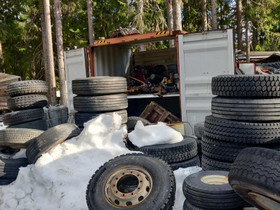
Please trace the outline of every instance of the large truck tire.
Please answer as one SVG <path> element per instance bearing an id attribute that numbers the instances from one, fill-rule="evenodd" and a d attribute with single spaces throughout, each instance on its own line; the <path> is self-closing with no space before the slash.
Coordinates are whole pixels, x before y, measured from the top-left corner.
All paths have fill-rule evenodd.
<path id="1" fill-rule="evenodd" d="M 227 162 L 213 159 L 208 157 L 203 154 L 202 157 L 201 164 L 202 162 L 202 169 L 205 170 L 216 170 L 229 171 L 232 163 L 231 162 Z"/>
<path id="2" fill-rule="evenodd" d="M 37 94 L 46 95 L 48 91 L 48 87 L 46 82 L 45 81 L 37 80 L 25 80 L 27 81 L 22 81 L 14 82 L 8 85 L 7 89 L 7 93 L 11 96 L 17 96 L 29 94 Z"/>
<path id="3" fill-rule="evenodd" d="M 14 111 L 18 110 L 36 108 L 41 108 L 47 105 L 48 104 L 48 100 L 46 96 L 44 95 L 30 94 L 32 95 L 25 95 L 13 97 L 8 99 L 8 107 L 9 109 Z"/>

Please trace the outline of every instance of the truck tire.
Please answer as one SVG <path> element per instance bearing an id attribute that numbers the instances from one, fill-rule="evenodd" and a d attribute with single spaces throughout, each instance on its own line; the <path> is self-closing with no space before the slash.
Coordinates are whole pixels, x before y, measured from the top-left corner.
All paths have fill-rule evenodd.
<path id="1" fill-rule="evenodd" d="M 14 82 L 8 85 L 7 89 L 7 93 L 11 96 L 17 96 L 29 94 L 37 94 L 46 95 L 48 91 L 48 87 L 46 82 L 45 81 L 37 80 L 25 80 L 27 81 L 22 81 Z"/>
<path id="2" fill-rule="evenodd" d="M 280 97 L 280 76 L 276 75 L 256 75 L 252 76 L 244 75 L 223 75 L 221 76 L 217 76 L 212 78 L 212 91 L 213 95 L 216 95 L 226 97 L 255 98 L 273 98 Z"/>
<path id="3" fill-rule="evenodd" d="M 202 122 L 196 123 L 194 126 L 194 132 L 195 136 L 199 139 L 202 139 L 202 137 L 204 133 L 204 121 Z"/>
<path id="4" fill-rule="evenodd" d="M 32 139 L 38 136 L 43 133 L 43 131 L 34 129 L 18 128 L 8 128 L 4 130 L 0 130 L 0 146 L 6 146 L 16 149 L 26 148 Z"/>
<path id="5" fill-rule="evenodd" d="M 94 113 L 94 112 L 76 112 L 75 115 L 75 124 L 79 126 L 78 127 L 82 128 L 84 127 L 84 123 L 96 117 L 97 117 L 102 114 L 112 114 L 113 112 Z M 114 111 L 121 116 L 122 120 L 122 124 L 125 124 L 127 121 L 127 111 L 125 110 L 122 110 L 118 111 Z"/>
<path id="6" fill-rule="evenodd" d="M 28 162 L 26 158 L 12 159 L 6 159 L 0 158 L 0 179 L 11 179 L 15 180 L 17 177 L 19 170 L 20 167 L 24 167 L 28 165 Z"/>
<path id="7" fill-rule="evenodd" d="M 91 77 L 83 79 L 77 79 L 72 81 L 72 92 L 75 94 L 83 96 L 93 96 L 111 94 L 122 93 L 126 93 L 127 91 L 127 82 L 125 77 L 118 77 L 102 76 L 98 76 L 96 77 Z"/>
<path id="8" fill-rule="evenodd" d="M 41 108 L 37 108 L 35 109 L 30 109 L 19 111 L 12 112 L 8 113 L 3 116 L 3 121 L 5 125 L 14 125 L 23 123 L 36 120 L 41 119 L 44 117 L 44 110 Z"/>
<path id="9" fill-rule="evenodd" d="M 25 128 L 34 129 L 41 130 L 43 131 L 48 130 L 48 126 L 46 120 L 36 120 L 32 121 L 24 123 L 13 125 L 8 127 L 11 128 Z"/>
<path id="10" fill-rule="evenodd" d="M 127 95 L 125 94 L 115 94 L 113 95 L 93 96 L 78 96 L 74 97 L 74 109 L 78 111 L 79 112 L 103 112 L 121 110 L 126 109 L 128 106 Z"/>
<path id="11" fill-rule="evenodd" d="M 206 209 L 199 208 L 195 206 L 193 206 L 187 199 L 184 201 L 183 210 L 204 210 Z"/>
<path id="12" fill-rule="evenodd" d="M 229 176 L 229 181 L 231 185 L 235 191 L 238 195 L 249 203 L 260 209 L 280 209 L 280 184 L 279 180 L 280 174 L 280 152 L 264 148 L 247 148 L 242 150 L 236 159 L 230 171 Z"/>
<path id="13" fill-rule="evenodd" d="M 141 151 L 145 154 L 159 158 L 165 161 L 170 164 L 171 163 L 175 163 L 185 161 L 194 158 L 197 154 L 197 145 L 195 139 L 190 137 L 185 137 L 181 142 L 170 144 L 162 144 L 147 146 L 141 147 L 140 146 L 139 151 Z"/>
<path id="14" fill-rule="evenodd" d="M 41 108 L 47 105 L 48 103 L 47 97 L 45 95 L 41 95 L 33 94 L 31 95 L 25 95 L 13 97 L 8 99 L 8 107 L 9 109 L 14 111 L 23 109 L 40 108 Z"/>
<path id="15" fill-rule="evenodd" d="M 80 130 L 76 125 L 72 124 L 62 124 L 51 128 L 44 132 L 42 134 L 35 138 L 33 140 L 27 148 L 26 153 L 26 157 L 27 155 L 28 162 L 32 164 L 36 162 L 39 157 L 43 154 L 46 153 L 57 145 L 63 142 L 68 139 L 79 135 L 80 134 Z"/>
<path id="16" fill-rule="evenodd" d="M 216 170 L 229 171 L 232 163 L 228 162 L 220 161 L 213 159 L 212 159 L 208 157 L 203 154 L 202 157 L 202 161 L 201 159 L 202 165 L 202 169 L 205 170 Z"/>
<path id="17" fill-rule="evenodd" d="M 200 171 L 196 173 L 186 177 L 183 183 L 183 192 L 187 200 L 193 205 L 200 208 L 205 209 L 222 209 L 220 210 L 229 209 L 238 209 L 243 207 L 245 202 L 236 194 L 228 182 L 228 172 L 224 171 Z"/>
<path id="18" fill-rule="evenodd" d="M 197 156 L 194 157 L 194 158 L 186 160 L 186 161 L 179 162 L 175 163 L 171 163 L 170 166 L 173 169 L 171 170 L 176 170 L 180 168 L 186 168 L 195 166 L 199 166 L 200 168 L 200 158 Z"/>
<path id="19" fill-rule="evenodd" d="M 231 98 L 214 97 L 212 100 L 212 104 L 211 108 L 213 116 L 221 118 L 230 120 L 245 121 L 259 121 L 257 122 L 266 121 L 280 121 L 280 99 L 241 99 Z"/>
<path id="20" fill-rule="evenodd" d="M 170 167 L 164 161 L 141 154 L 127 154 L 115 158 L 106 163 L 96 171 L 90 180 L 87 188 L 86 197 L 87 203 L 89 210 L 97 210 L 104 209 L 108 210 L 123 209 L 127 208 L 137 210 L 141 210 L 145 209 L 156 210 L 160 209 L 165 210 L 171 210 L 174 203 L 176 187 L 174 174 Z"/>
<path id="21" fill-rule="evenodd" d="M 149 125 L 153 124 L 152 123 L 145 119 L 137 116 L 130 116 L 129 118 L 128 116 L 127 127 L 128 131 L 130 131 L 134 130 L 135 126 L 139 119 L 143 124 L 144 126 Z"/>
<path id="22" fill-rule="evenodd" d="M 280 123 L 278 122 L 259 123 L 247 122 L 241 122 L 222 119 L 212 116 L 207 116 L 205 119 L 205 135 L 213 139 L 229 142 L 244 143 L 253 144 L 276 143 L 280 143 Z"/>

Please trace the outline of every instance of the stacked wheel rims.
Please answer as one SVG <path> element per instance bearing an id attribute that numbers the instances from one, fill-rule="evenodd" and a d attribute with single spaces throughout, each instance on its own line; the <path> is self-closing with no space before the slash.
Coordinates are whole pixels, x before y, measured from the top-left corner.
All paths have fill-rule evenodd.
<path id="1" fill-rule="evenodd" d="M 212 93 L 217 96 L 212 99 L 212 115 L 205 118 L 205 127 L 202 145 L 203 154 L 202 159 L 202 165 L 203 169 L 216 170 L 224 170 L 229 171 L 232 164 L 241 150 L 248 147 L 264 147 L 276 150 L 280 149 L 280 96 L 280 76 L 270 75 L 239 76 L 217 76 L 212 79 Z"/>
<path id="2" fill-rule="evenodd" d="M 122 117 L 122 123 L 127 123 L 127 113 L 126 108 L 128 107 L 127 94 L 126 96 L 127 88 L 127 82 L 125 78 L 121 77 L 97 76 L 99 77 L 93 77 L 82 79 L 77 79 L 72 81 L 72 92 L 78 95 L 74 97 L 74 107 L 77 112 L 75 114 L 75 122 L 80 128 L 84 128 L 84 123 L 96 117 L 101 114 L 105 113 L 109 113 L 116 112 Z"/>

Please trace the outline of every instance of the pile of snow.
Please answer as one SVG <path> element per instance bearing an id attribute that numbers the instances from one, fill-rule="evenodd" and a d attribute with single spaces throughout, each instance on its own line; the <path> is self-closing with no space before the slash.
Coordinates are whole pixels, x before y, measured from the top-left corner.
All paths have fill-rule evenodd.
<path id="1" fill-rule="evenodd" d="M 109 160 L 119 155 L 132 152 L 127 149 L 122 141 L 127 134 L 127 129 L 121 125 L 121 117 L 115 113 L 112 115 L 102 115 L 88 122 L 80 136 L 71 139 L 57 146 L 38 159 L 36 163 L 20 169 L 17 180 L 8 186 L 0 186 L 0 209 L 29 209 L 51 210 L 62 209 L 87 209 L 86 198 L 86 187 L 91 177 L 99 167 Z M 197 167 L 185 169 L 180 169 L 175 172 L 177 184 L 177 190 L 176 209 L 181 210 L 184 200 L 182 197 L 182 184 L 183 180 L 186 176 L 200 169 Z M 164 139 L 165 135 L 161 126 L 153 126 L 153 133 Z M 142 134 L 151 141 L 154 140 L 147 134 L 150 130 L 149 125 L 146 130 L 142 128 Z M 164 143 L 157 140 L 156 143 Z"/>

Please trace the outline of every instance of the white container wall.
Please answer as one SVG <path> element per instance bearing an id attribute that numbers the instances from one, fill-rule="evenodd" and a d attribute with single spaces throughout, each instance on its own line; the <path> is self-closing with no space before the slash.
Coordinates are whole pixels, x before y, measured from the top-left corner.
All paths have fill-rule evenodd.
<path id="1" fill-rule="evenodd" d="M 234 74 L 234 64 L 233 33 L 232 28 L 224 31 L 212 31 L 208 32 L 179 35 L 178 39 L 179 49 L 179 60 L 181 108 L 182 120 L 185 124 L 185 131 L 187 135 L 194 135 L 194 124 L 198 122 L 204 121 L 205 117 L 206 116 L 211 114 L 211 101 L 212 97 L 211 88 L 211 80 L 213 76 L 222 75 L 229 75 Z"/>

